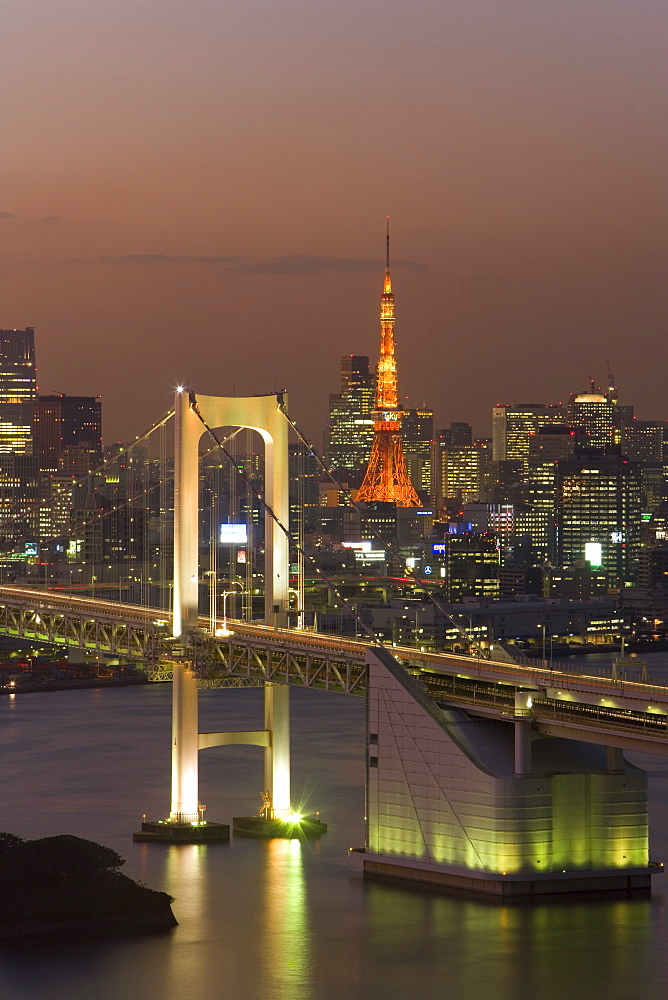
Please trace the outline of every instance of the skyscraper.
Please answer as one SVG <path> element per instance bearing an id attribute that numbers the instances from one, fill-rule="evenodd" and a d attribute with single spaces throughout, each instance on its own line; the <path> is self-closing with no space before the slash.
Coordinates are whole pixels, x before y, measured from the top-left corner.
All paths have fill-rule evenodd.
<path id="1" fill-rule="evenodd" d="M 496 406 L 493 410 L 493 458 L 494 462 L 511 461 L 520 461 L 526 470 L 529 452 L 529 436 L 541 427 L 551 424 L 563 422 L 563 415 L 560 406 L 534 403 Z"/>
<path id="2" fill-rule="evenodd" d="M 528 505 L 524 512 L 526 532 L 530 536 L 534 557 L 537 561 L 554 560 L 557 471 L 557 463 L 573 458 L 576 446 L 576 431 L 567 425 L 548 425 L 539 429 L 537 433 L 530 436 L 527 480 L 523 492 Z"/>
<path id="3" fill-rule="evenodd" d="M 330 408 L 326 447 L 327 462 L 330 468 L 355 472 L 365 469 L 369 459 L 374 434 L 372 413 L 375 390 L 375 377 L 369 370 L 369 360 L 368 356 L 348 355 L 341 358 L 341 392 L 330 396 Z"/>
<path id="4" fill-rule="evenodd" d="M 87 397 L 60 395 L 38 396 L 34 406 L 34 450 L 39 460 L 40 470 L 49 473 L 69 471 L 64 468 L 67 450 L 76 448 L 81 454 L 81 465 L 86 465 L 84 472 L 88 471 L 101 460 L 101 403 L 97 397 Z"/>
<path id="5" fill-rule="evenodd" d="M 394 333 L 394 301 L 390 271 L 389 248 L 389 222 L 386 237 L 386 266 L 384 284 L 381 299 L 381 339 L 376 388 L 376 407 L 373 412 L 374 426 L 374 436 L 371 454 L 362 486 L 356 497 L 359 502 L 389 502 L 401 507 L 420 507 L 420 500 L 410 480 L 404 456 L 401 433 L 401 422 L 402 412 L 399 403 Z"/>
<path id="6" fill-rule="evenodd" d="M 584 393 L 576 393 L 571 395 L 568 409 L 568 418 L 570 423 L 585 435 L 587 445 L 592 448 L 610 448 L 614 443 L 614 432 L 613 428 L 615 405 L 606 393 L 596 392 L 593 381 L 589 391 Z"/>
<path id="7" fill-rule="evenodd" d="M 490 449 L 480 442 L 476 442 L 467 446 L 453 447 L 443 451 L 441 470 L 441 498 L 457 498 L 463 503 L 474 501 L 488 501 L 490 492 Z"/>
<path id="8" fill-rule="evenodd" d="M 33 420 L 33 407 L 36 394 L 36 379 L 34 333 L 34 328 L 27 328 L 23 330 L 0 330 L 0 454 L 32 454 Z"/>
<path id="9" fill-rule="evenodd" d="M 432 444 L 434 436 L 433 425 L 433 410 L 423 407 L 405 411 L 402 421 L 402 438 L 405 460 L 411 481 L 416 490 L 431 492 L 433 472 L 432 465 Z"/>
<path id="10" fill-rule="evenodd" d="M 602 450 L 584 449 L 572 458 L 557 462 L 557 559 L 560 566 L 571 566 L 587 562 L 591 567 L 604 569 L 619 586 L 637 580 L 640 543 L 641 507 L 640 492 L 640 474 L 638 465 L 616 454 L 606 453 Z"/>

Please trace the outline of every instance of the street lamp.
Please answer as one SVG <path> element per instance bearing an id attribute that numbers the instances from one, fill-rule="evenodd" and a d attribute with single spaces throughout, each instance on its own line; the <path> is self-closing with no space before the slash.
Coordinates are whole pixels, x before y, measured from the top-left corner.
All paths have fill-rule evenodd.
<path id="1" fill-rule="evenodd" d="M 299 629 L 303 629 L 304 625 L 304 608 L 299 605 L 304 603 L 301 599 L 300 591 L 298 589 L 288 587 L 288 595 L 293 594 L 296 598 L 296 607 L 288 610 L 296 612 L 297 616 L 296 623 L 297 621 L 296 627 Z M 288 597 L 288 605 L 289 603 L 289 595 Z"/>
<path id="2" fill-rule="evenodd" d="M 222 628 L 215 628 L 215 635 L 219 637 L 226 637 L 233 634 L 233 632 L 227 628 L 227 598 L 233 594 L 243 594 L 248 592 L 244 591 L 224 590 L 221 595 L 223 599 L 223 615 Z M 231 581 L 232 586 L 237 585 L 242 586 L 242 584 Z"/>
<path id="3" fill-rule="evenodd" d="M 460 612 L 459 617 L 464 619 L 468 622 L 469 626 L 468 630 L 464 628 L 463 630 L 467 638 L 469 646 L 469 650 L 475 639 L 472 620 L 472 616 L 461 613 Z M 460 627 L 460 633 L 462 630 Z"/>
<path id="4" fill-rule="evenodd" d="M 542 655 L 543 663 L 545 666 L 546 660 L 546 625 L 538 623 L 537 627 L 542 630 Z"/>

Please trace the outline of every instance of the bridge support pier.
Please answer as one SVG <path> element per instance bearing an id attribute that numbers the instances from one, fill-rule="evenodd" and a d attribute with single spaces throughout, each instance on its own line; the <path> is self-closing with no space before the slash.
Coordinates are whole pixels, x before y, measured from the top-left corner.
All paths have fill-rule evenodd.
<path id="1" fill-rule="evenodd" d="M 606 746 L 606 762 L 608 771 L 615 772 L 620 772 L 624 770 L 625 765 L 623 753 L 622 749 L 618 747 Z"/>
<path id="2" fill-rule="evenodd" d="M 170 822 L 179 823 L 193 823 L 200 819 L 198 788 L 198 698 L 197 681 L 189 664 L 175 662 L 173 670 L 172 714 L 171 797 Z"/>
<path id="3" fill-rule="evenodd" d="M 265 727 L 272 735 L 270 745 L 265 748 L 264 767 L 264 785 L 271 811 L 271 819 L 286 819 L 292 812 L 290 794 L 290 707 L 289 700 L 290 690 L 288 686 L 266 683 L 264 690 L 264 705 Z"/>
<path id="4" fill-rule="evenodd" d="M 168 820 L 158 821 L 143 821 L 141 830 L 133 834 L 134 841 L 145 841 L 177 843 L 228 842 L 230 838 L 230 825 L 203 821 L 203 808 L 199 802 L 198 775 L 198 757 L 200 742 L 198 727 L 198 694 L 197 681 L 191 663 L 184 661 L 173 661 L 171 784 L 171 806 Z"/>
<path id="5" fill-rule="evenodd" d="M 515 719 L 514 724 L 514 773 L 517 775 L 527 775 L 531 773 L 531 722 L 527 719 Z"/>

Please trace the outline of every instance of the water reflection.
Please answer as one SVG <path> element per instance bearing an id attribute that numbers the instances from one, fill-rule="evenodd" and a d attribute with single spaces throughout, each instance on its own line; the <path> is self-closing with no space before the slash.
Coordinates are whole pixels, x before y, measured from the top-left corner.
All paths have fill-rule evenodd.
<path id="1" fill-rule="evenodd" d="M 127 874 L 175 896 L 174 911 L 180 925 L 168 934 L 107 941 L 40 942 L 28 951 L 15 943 L 0 953 L 0 1000 L 116 1000 L 125 996 L 159 1000 L 463 1000 L 664 1000 L 668 978 L 668 918 L 661 894 L 668 889 L 668 874 L 657 877 L 652 901 L 611 900 L 588 903 L 556 902 L 524 907 L 491 905 L 393 885 L 364 882 L 347 849 L 362 842 L 364 725 L 363 704 L 319 692 L 293 692 L 295 787 L 315 787 L 331 828 L 319 842 L 257 841 L 235 837 L 230 845 L 134 845 L 129 837 L 143 811 L 160 816 L 168 789 L 171 693 L 165 685 L 90 693 L 86 690 L 17 696 L 15 704 L 0 698 L 0 743 L 3 763 L 5 827 L 30 837 L 70 832 L 109 844 L 127 858 Z M 205 770 L 203 798 L 211 803 L 224 787 L 227 802 L 247 802 L 249 774 L 246 760 L 220 754 Z M 668 859 L 668 763 L 648 757 L 638 761 L 650 773 L 653 858 Z M 253 693 L 225 692 L 231 696 L 217 712 L 216 725 L 221 730 L 247 725 L 242 700 Z"/>
<path id="2" fill-rule="evenodd" d="M 265 954 L 265 975 L 272 977 L 274 992 L 284 1000 L 305 1000 L 312 997 L 311 938 L 303 860 L 303 846 L 300 840 L 273 839 L 266 842 L 266 866 L 264 919 L 261 931 Z"/>
<path id="3" fill-rule="evenodd" d="M 207 846 L 199 844 L 167 846 L 165 854 L 164 881 L 165 889 L 177 897 L 174 908 L 178 913 L 179 924 L 185 929 L 194 928 L 200 925 L 205 915 L 203 910 L 207 889 L 206 883 L 207 877 Z M 150 845 L 145 845 L 150 850 Z"/>
<path id="4" fill-rule="evenodd" d="M 651 965 L 651 931 L 652 903 L 648 900 L 606 899 L 599 901 L 561 901 L 507 906 L 444 896 L 397 886 L 370 884 L 366 894 L 367 922 L 363 968 L 379 970 L 392 965 L 392 977 L 386 987 L 410 992 L 410 970 L 423 965 L 448 983 L 447 994 L 453 997 L 489 995 L 492 990 L 496 1000 L 528 1000 L 539 996 L 543 1000 L 563 996 L 567 983 L 572 996 L 580 996 L 579 985 L 597 983 L 597 991 L 603 997 L 640 996 Z M 382 981 L 368 984 L 370 995 L 382 995 Z M 403 968 L 407 970 L 406 981 L 401 980 Z"/>

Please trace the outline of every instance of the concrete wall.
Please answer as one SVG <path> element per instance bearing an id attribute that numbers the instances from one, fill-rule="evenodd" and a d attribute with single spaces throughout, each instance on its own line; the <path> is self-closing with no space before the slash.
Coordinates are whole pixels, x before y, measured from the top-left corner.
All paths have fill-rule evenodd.
<path id="1" fill-rule="evenodd" d="M 540 739 L 535 745 L 533 773 L 522 777 L 513 775 L 513 724 L 469 717 L 459 710 L 440 710 L 384 649 L 369 651 L 367 806 L 367 851 L 387 857 L 497 874 L 567 872 L 645 867 L 648 863 L 646 775 L 627 763 L 623 772 L 606 772 L 605 749 L 556 739 Z"/>

